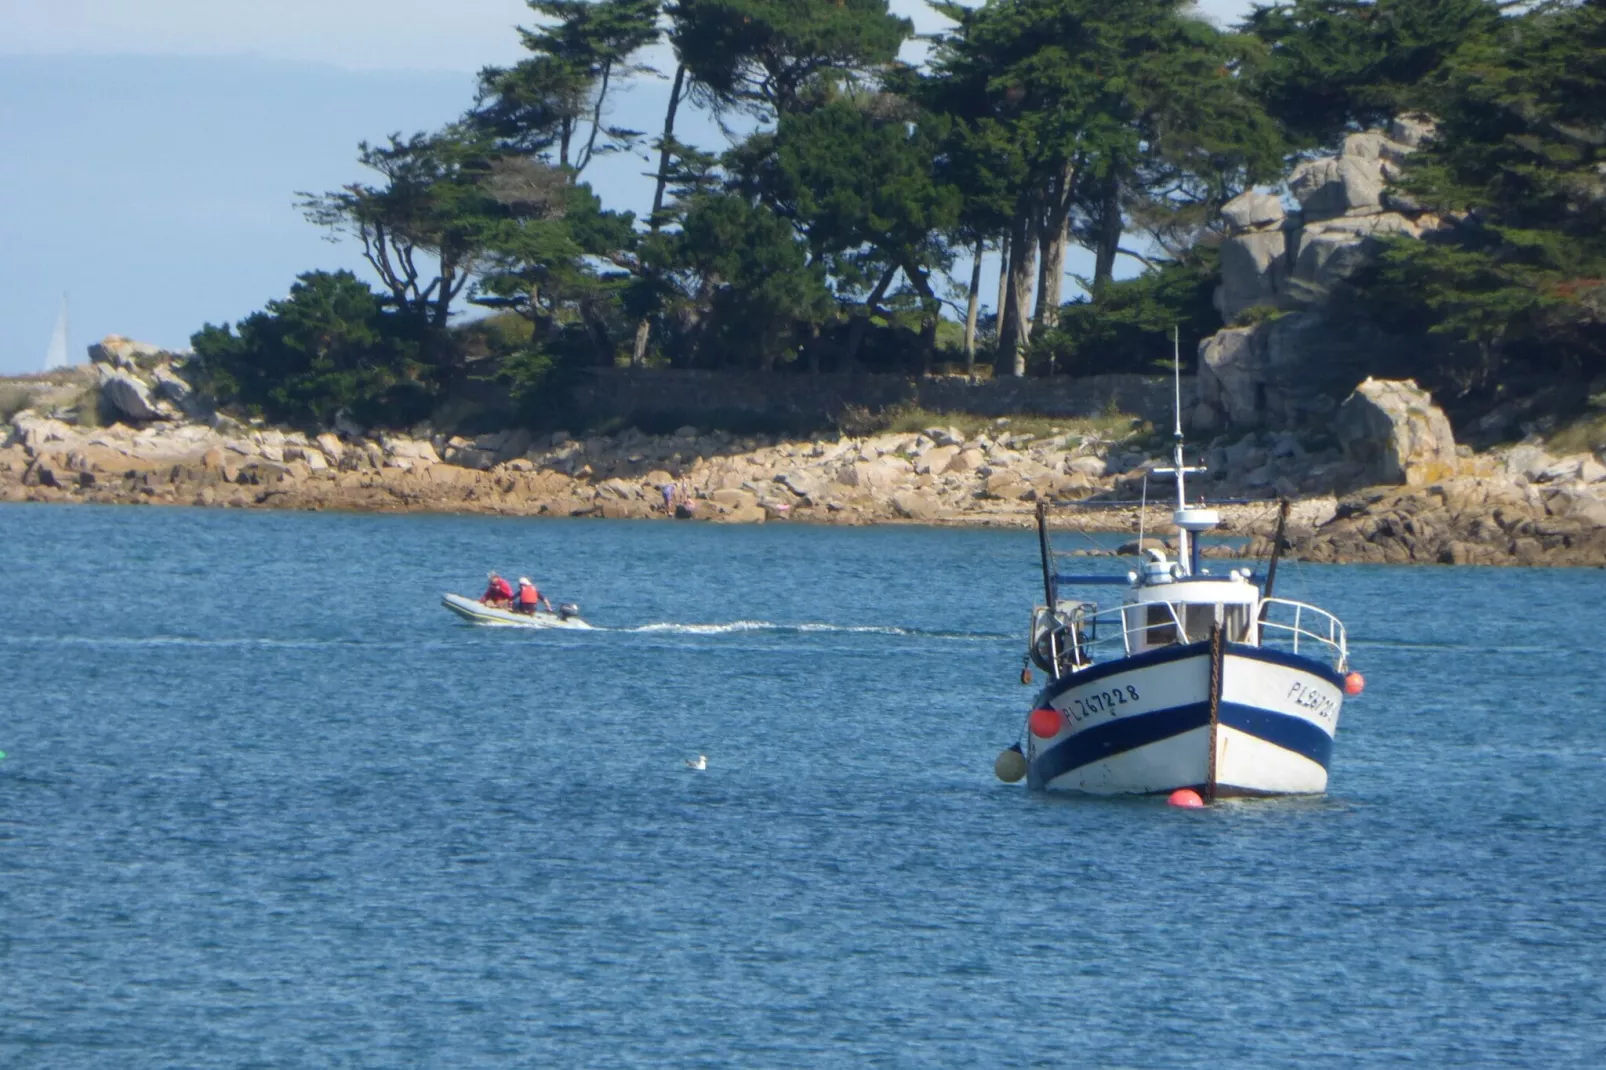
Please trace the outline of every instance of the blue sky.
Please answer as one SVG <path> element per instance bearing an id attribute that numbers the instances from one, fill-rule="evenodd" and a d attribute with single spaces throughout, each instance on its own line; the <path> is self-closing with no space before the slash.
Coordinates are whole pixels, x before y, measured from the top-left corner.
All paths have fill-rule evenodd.
<path id="1" fill-rule="evenodd" d="M 42 362 L 63 292 L 69 295 L 72 356 L 108 332 L 179 348 L 205 322 L 235 321 L 286 291 L 297 273 L 312 268 L 362 267 L 356 247 L 330 243 L 293 208 L 296 190 L 328 190 L 357 177 L 356 142 L 433 127 L 459 114 L 471 101 L 474 70 L 520 57 L 515 25 L 530 22 L 523 0 L 49 0 L 0 0 L 0 191 L 0 245 L 7 259 L 0 295 L 0 375 L 35 370 Z M 609 205 L 641 210 L 650 196 L 644 161 L 618 156 L 586 174 Z M 617 98 L 612 119 L 623 125 L 656 129 L 668 86 L 647 81 Z M 1200 7 L 1211 17 L 1231 21 L 1248 8 L 1244 0 L 1209 0 Z M 893 7 L 929 30 L 939 21 L 916 0 L 893 0 Z M 723 142 L 705 121 L 682 135 L 711 149 Z"/>

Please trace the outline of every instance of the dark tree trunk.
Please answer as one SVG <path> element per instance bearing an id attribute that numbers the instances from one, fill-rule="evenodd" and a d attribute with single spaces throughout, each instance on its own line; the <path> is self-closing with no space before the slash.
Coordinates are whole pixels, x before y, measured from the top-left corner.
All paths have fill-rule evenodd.
<path id="1" fill-rule="evenodd" d="M 1062 296 L 1065 261 L 1068 243 L 1068 221 L 1061 221 L 1059 225 L 1048 232 L 1042 242 L 1042 256 L 1036 312 L 1034 319 L 1037 327 L 1050 329 L 1056 325 Z"/>
<path id="2" fill-rule="evenodd" d="M 1113 276 L 1113 267 L 1118 254 L 1123 222 L 1120 204 L 1120 185 L 1118 177 L 1113 176 L 1106 181 L 1101 199 L 1096 237 L 1094 285 L 1110 282 Z"/>
<path id="3" fill-rule="evenodd" d="M 1010 229 L 1007 293 L 999 333 L 998 367 L 1017 377 L 1025 374 L 1026 348 L 1030 341 L 1031 322 L 1029 316 L 1036 263 L 1037 246 L 1035 220 L 1038 197 L 1025 198 Z"/>
<path id="4" fill-rule="evenodd" d="M 1074 162 L 1067 162 L 1063 167 L 1051 191 L 1039 236 L 1043 259 L 1039 279 L 1038 300 L 1033 322 L 1039 327 L 1053 327 L 1057 322 L 1063 289 L 1064 265 L 1069 238 L 1069 218 L 1075 190 L 1076 170 Z"/>
<path id="5" fill-rule="evenodd" d="M 1037 238 L 1038 253 L 1036 279 L 1036 299 L 1032 314 L 1032 330 L 1037 333 L 1043 328 L 1048 317 L 1047 311 L 1050 265 L 1050 242 L 1046 233 L 1040 233 Z"/>
<path id="6" fill-rule="evenodd" d="M 679 64 L 676 70 L 660 143 L 660 151 L 651 212 L 649 219 L 649 233 L 657 234 L 662 224 L 662 210 L 672 152 L 674 126 L 684 84 L 686 71 L 684 64 Z M 650 338 L 651 318 L 645 315 L 638 321 L 632 352 L 631 367 L 643 367 Z"/>
<path id="7" fill-rule="evenodd" d="M 612 63 L 603 64 L 601 79 L 591 118 L 591 128 L 583 152 L 577 159 L 573 180 L 578 181 L 579 172 L 583 171 L 589 164 L 594 155 L 596 141 L 601 128 L 600 121 L 610 81 Z"/>
<path id="8" fill-rule="evenodd" d="M 895 265 L 887 268 L 862 308 L 856 315 L 851 325 L 842 360 L 842 371 L 855 371 L 858 350 L 868 327 L 870 318 L 899 269 Z"/>
<path id="9" fill-rule="evenodd" d="M 444 330 L 448 325 L 451 301 L 457 292 L 456 282 L 457 272 L 455 263 L 446 257 L 441 259 L 437 293 L 427 309 L 427 320 L 432 326 Z"/>
<path id="10" fill-rule="evenodd" d="M 1007 229 L 1000 238 L 999 255 L 999 268 L 997 294 L 995 306 L 995 324 L 994 339 L 997 343 L 1002 335 L 1005 307 L 1007 302 L 1010 247 L 1009 233 Z"/>
<path id="11" fill-rule="evenodd" d="M 921 373 L 925 374 L 929 372 L 935 354 L 937 329 L 940 316 L 940 304 L 931 287 L 926 273 L 905 266 L 904 273 L 912 282 L 922 299 L 923 313 L 921 336 Z"/>
<path id="12" fill-rule="evenodd" d="M 982 271 L 982 260 L 985 243 L 983 239 L 978 238 L 975 247 L 969 290 L 964 338 L 965 366 L 967 375 L 973 374 L 975 359 L 975 340 L 979 303 L 979 289 Z"/>

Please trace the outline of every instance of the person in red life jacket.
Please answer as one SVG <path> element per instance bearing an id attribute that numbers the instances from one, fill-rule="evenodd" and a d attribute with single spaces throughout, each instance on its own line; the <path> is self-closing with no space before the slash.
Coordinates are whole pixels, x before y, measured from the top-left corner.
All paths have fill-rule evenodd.
<path id="1" fill-rule="evenodd" d="M 538 605 L 544 605 L 547 612 L 553 612 L 552 607 L 528 577 L 520 577 L 519 586 L 512 608 L 517 612 L 533 615 L 536 611 Z"/>
<path id="2" fill-rule="evenodd" d="M 493 570 L 488 575 L 488 586 L 480 601 L 484 604 L 496 606 L 504 606 L 510 603 L 515 595 L 510 583 Z"/>

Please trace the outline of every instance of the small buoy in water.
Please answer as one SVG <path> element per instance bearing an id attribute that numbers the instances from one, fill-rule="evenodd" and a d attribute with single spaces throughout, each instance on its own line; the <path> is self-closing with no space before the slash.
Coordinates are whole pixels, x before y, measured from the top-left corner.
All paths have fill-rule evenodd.
<path id="1" fill-rule="evenodd" d="M 1192 809 L 1195 808 L 1202 808 L 1206 805 L 1198 792 L 1190 788 L 1179 788 L 1170 794 L 1168 798 L 1168 805 L 1175 807 Z"/>
<path id="2" fill-rule="evenodd" d="M 1031 711 L 1028 721 L 1030 732 L 1039 738 L 1048 739 L 1058 734 L 1063 727 L 1064 721 L 1063 715 L 1057 710 L 1051 707 L 1041 707 Z"/>
<path id="3" fill-rule="evenodd" d="M 1006 783 L 1015 783 L 1023 778 L 1027 771 L 1027 764 L 1020 747 L 1016 744 L 1000 752 L 995 762 L 995 773 L 998 779 Z"/>
<path id="4" fill-rule="evenodd" d="M 706 770 L 707 766 L 707 759 L 705 755 L 700 754 L 692 759 L 686 759 L 685 763 L 688 768 L 695 770 Z"/>
<path id="5" fill-rule="evenodd" d="M 1020 677 L 1020 681 L 1022 685 L 1031 685 L 1033 677 L 1029 665 L 1023 665 Z"/>
<path id="6" fill-rule="evenodd" d="M 1344 677 L 1344 692 L 1350 696 L 1359 696 L 1365 689 L 1365 678 L 1358 672 L 1351 671 Z"/>

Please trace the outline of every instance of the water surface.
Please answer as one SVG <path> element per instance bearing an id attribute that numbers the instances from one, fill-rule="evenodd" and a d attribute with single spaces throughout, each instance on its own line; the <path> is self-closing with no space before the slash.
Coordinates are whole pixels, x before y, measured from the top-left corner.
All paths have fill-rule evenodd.
<path id="1" fill-rule="evenodd" d="M 1040 587 L 1030 533 L 901 528 L 839 529 L 31 506 L 0 506 L 0 904 L 0 1066 L 891 1066 L 1598 1066 L 1606 1055 L 1606 832 L 1606 746 L 1598 690 L 1606 674 L 1606 572 L 1284 566 L 1279 593 L 1320 602 L 1347 620 L 1368 693 L 1344 710 L 1328 797 L 1173 811 L 1155 802 L 1036 797 L 992 779 L 992 757 L 1017 734 L 1032 692 L 1017 683 L 1027 615 Z M 550 595 L 580 600 L 595 633 L 540 633 L 468 626 L 437 605 L 443 591 L 477 594 L 486 568 L 534 576 Z"/>

